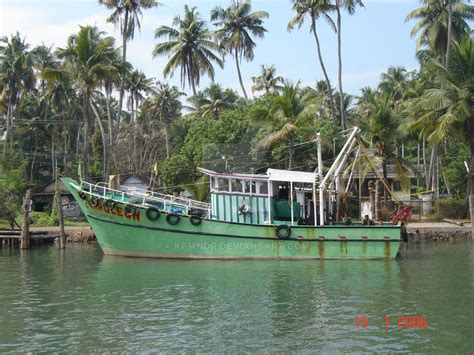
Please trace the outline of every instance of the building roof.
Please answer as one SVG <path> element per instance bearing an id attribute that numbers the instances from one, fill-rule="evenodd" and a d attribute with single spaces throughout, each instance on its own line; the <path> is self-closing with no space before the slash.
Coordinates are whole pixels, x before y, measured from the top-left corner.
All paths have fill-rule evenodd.
<path id="1" fill-rule="evenodd" d="M 291 182 L 314 183 L 316 180 L 317 174 L 308 172 L 296 171 L 283 170 L 277 169 L 268 169 L 266 175 L 258 174 L 246 174 L 225 172 L 221 173 L 210 170 L 203 168 L 198 168 L 199 171 L 207 175 L 214 177 L 220 177 L 230 179 L 253 180 L 265 180 L 287 182 Z"/>
<path id="2" fill-rule="evenodd" d="M 408 178 L 416 178 L 417 174 L 423 176 L 424 170 L 424 165 L 420 164 L 418 165 L 416 164 L 412 167 L 415 169 L 409 168 L 408 171 Z M 398 179 L 398 175 L 396 170 L 396 166 L 393 164 L 387 164 L 387 178 L 392 179 Z M 365 179 L 370 179 L 377 178 L 377 174 L 374 171 L 370 170 L 365 174 Z M 382 175 L 383 173 L 383 169 L 381 164 L 377 164 L 377 169 L 379 174 Z M 359 179 L 359 170 L 355 168 L 354 173 L 354 178 Z M 364 178 L 364 174 L 363 175 Z"/>
<path id="3" fill-rule="evenodd" d="M 274 169 L 268 169 L 267 172 L 270 181 L 294 182 L 312 183 L 316 182 L 317 175 L 316 173 L 297 171 L 284 170 Z"/>
<path id="4" fill-rule="evenodd" d="M 31 195 L 37 196 L 42 195 L 53 195 L 55 194 L 56 184 L 56 179 L 53 179 L 50 181 L 35 192 Z M 61 194 L 71 194 L 68 188 L 60 181 L 60 186 Z"/>
<path id="5" fill-rule="evenodd" d="M 208 169 L 197 167 L 200 172 L 209 176 L 216 177 L 220 177 L 230 179 L 254 180 L 268 180 L 268 176 L 266 175 L 254 174 L 243 174 L 239 173 L 223 172 L 216 172 Z"/>

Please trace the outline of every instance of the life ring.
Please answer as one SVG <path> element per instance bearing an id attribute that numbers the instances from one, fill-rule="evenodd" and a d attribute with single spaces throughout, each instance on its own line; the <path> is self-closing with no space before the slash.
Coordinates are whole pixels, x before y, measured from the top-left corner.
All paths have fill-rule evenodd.
<path id="1" fill-rule="evenodd" d="M 251 208 L 245 201 L 243 202 L 242 202 L 238 208 L 238 214 L 246 214 L 251 212 Z"/>
<path id="2" fill-rule="evenodd" d="M 125 217 L 129 217 L 128 218 L 132 217 L 136 210 L 135 208 L 129 205 L 126 205 L 124 209 L 124 213 Z"/>
<path id="3" fill-rule="evenodd" d="M 149 207 L 146 211 L 146 215 L 147 219 L 151 221 L 155 221 L 159 219 L 161 212 L 157 208 L 153 207 Z"/>
<path id="4" fill-rule="evenodd" d="M 85 200 L 87 196 L 86 195 L 83 191 L 79 191 L 78 193 L 79 197 L 83 200 Z"/>
<path id="5" fill-rule="evenodd" d="M 166 221 L 170 224 L 172 225 L 176 225 L 180 221 L 181 217 L 179 214 L 172 213 L 168 213 L 166 217 Z"/>
<path id="6" fill-rule="evenodd" d="M 276 235 L 278 239 L 288 239 L 291 234 L 291 227 L 287 225 L 278 225 L 276 228 Z M 284 231 L 283 233 L 281 232 Z"/>
<path id="7" fill-rule="evenodd" d="M 108 210 L 113 210 L 115 208 L 116 204 L 116 202 L 115 201 L 110 199 L 106 199 L 104 202 L 104 208 Z"/>
<path id="8" fill-rule="evenodd" d="M 99 198 L 95 197 L 91 197 L 90 202 L 91 206 L 93 207 L 97 207 L 99 204 Z"/>
<path id="9" fill-rule="evenodd" d="M 195 226 L 199 226 L 202 222 L 202 218 L 198 216 L 194 215 L 191 215 L 189 218 L 191 224 Z"/>

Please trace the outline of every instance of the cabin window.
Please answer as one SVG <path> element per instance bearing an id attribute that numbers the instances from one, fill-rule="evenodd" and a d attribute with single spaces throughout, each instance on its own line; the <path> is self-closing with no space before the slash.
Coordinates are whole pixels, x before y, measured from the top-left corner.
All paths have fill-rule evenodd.
<path id="1" fill-rule="evenodd" d="M 252 180 L 253 181 L 248 181 L 246 182 L 250 185 L 251 193 L 255 194 L 256 192 L 256 182 Z"/>
<path id="2" fill-rule="evenodd" d="M 251 189 L 251 181 L 247 180 L 242 180 L 243 189 L 242 190 L 243 193 L 247 193 L 247 194 L 251 192 L 250 187 Z M 254 192 L 256 191 L 251 191 Z"/>
<path id="3" fill-rule="evenodd" d="M 231 191 L 233 192 L 237 192 L 241 193 L 242 191 L 242 187 L 241 180 L 236 179 L 232 179 L 232 187 Z"/>
<path id="4" fill-rule="evenodd" d="M 268 183 L 266 182 L 257 182 L 257 192 L 255 193 L 262 194 L 268 194 Z"/>
<path id="5" fill-rule="evenodd" d="M 229 180 L 227 179 L 222 178 L 218 178 L 218 191 L 228 192 L 229 190 Z"/>

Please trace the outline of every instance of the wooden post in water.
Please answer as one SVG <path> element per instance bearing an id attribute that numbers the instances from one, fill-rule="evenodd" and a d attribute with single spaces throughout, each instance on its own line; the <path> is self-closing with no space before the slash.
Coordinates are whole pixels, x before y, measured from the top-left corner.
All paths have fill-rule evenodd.
<path id="1" fill-rule="evenodd" d="M 65 247 L 65 232 L 64 225 L 63 210 L 62 206 L 61 189 L 61 183 L 59 177 L 59 170 L 56 175 L 55 197 L 57 210 L 57 214 L 59 223 L 59 245 L 60 249 L 64 249 Z"/>
<path id="2" fill-rule="evenodd" d="M 26 194 L 23 199 L 23 223 L 21 231 L 20 244 L 20 248 L 23 249 L 27 249 L 30 247 L 30 243 L 29 226 L 30 228 L 29 212 L 31 196 L 31 190 L 27 190 Z"/>

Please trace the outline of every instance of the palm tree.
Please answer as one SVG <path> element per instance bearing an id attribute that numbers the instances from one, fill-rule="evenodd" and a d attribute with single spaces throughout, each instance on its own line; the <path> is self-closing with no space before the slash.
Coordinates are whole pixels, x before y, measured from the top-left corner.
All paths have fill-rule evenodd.
<path id="1" fill-rule="evenodd" d="M 120 127 L 119 118 L 119 107 L 115 108 L 116 102 L 112 97 L 113 90 L 121 87 L 122 79 L 128 77 L 132 68 L 130 63 L 122 60 L 122 57 L 117 49 L 109 58 L 110 64 L 117 69 L 119 75 L 115 72 L 109 72 L 103 79 L 102 83 L 105 99 L 105 104 L 107 116 L 108 136 L 108 141 L 109 147 L 114 147 L 116 138 L 118 135 Z M 108 149 L 115 167 L 118 168 L 116 153 L 116 149 Z M 113 117 L 116 117 L 115 122 Z"/>
<path id="2" fill-rule="evenodd" d="M 136 126 L 137 122 L 138 108 L 145 98 L 144 94 L 146 95 L 147 93 L 152 91 L 152 87 L 153 79 L 146 77 L 145 73 L 139 70 L 134 70 L 126 76 L 125 81 L 126 89 L 129 93 L 127 105 L 131 111 L 133 120 Z"/>
<path id="3" fill-rule="evenodd" d="M 338 55 L 338 76 L 340 107 L 339 111 L 341 115 L 341 125 L 344 130 L 346 127 L 346 119 L 344 113 L 344 96 L 342 82 L 342 46 L 341 39 L 342 33 L 341 12 L 341 8 L 346 10 L 350 15 L 354 15 L 356 6 L 365 7 L 361 0 L 335 0 L 335 7 L 337 15 L 337 21 L 336 19 L 337 27 Z"/>
<path id="4" fill-rule="evenodd" d="M 41 73 L 43 69 L 48 68 L 56 68 L 59 66 L 59 62 L 57 60 L 54 56 L 54 54 L 52 50 L 52 46 L 48 47 L 43 44 L 34 48 L 31 52 L 33 59 L 33 67 L 38 71 L 36 72 Z M 41 79 L 39 86 L 41 89 L 43 96 L 46 90 L 45 83 L 43 79 Z"/>
<path id="5" fill-rule="evenodd" d="M 336 107 L 336 113 L 337 117 L 345 117 L 347 123 L 351 121 L 355 114 L 355 110 L 353 102 L 354 97 L 351 95 L 344 93 L 343 92 L 343 97 L 341 101 L 339 97 L 339 93 L 338 91 L 335 95 L 336 100 L 343 103 L 342 109 L 342 113 L 341 114 L 341 109 L 339 105 Z"/>
<path id="6" fill-rule="evenodd" d="M 157 82 L 157 88 L 153 90 L 153 95 L 150 99 L 150 109 L 154 117 L 158 119 L 163 126 L 163 130 L 165 138 L 166 158 L 170 157 L 169 137 L 168 132 L 168 127 L 175 118 L 179 116 L 182 106 L 180 99 L 181 96 L 186 95 L 175 86 L 171 86 L 166 83 Z"/>
<path id="7" fill-rule="evenodd" d="M 89 134 L 89 129 L 91 122 L 91 115 L 94 114 L 98 122 L 104 140 L 105 136 L 101 121 L 96 114 L 92 99 L 93 92 L 102 85 L 104 79 L 112 73 L 117 72 L 117 68 L 111 64 L 110 58 L 114 56 L 114 39 L 111 37 L 104 37 L 104 32 L 99 31 L 97 27 L 87 26 L 81 27 L 79 32 L 69 37 L 67 48 L 58 48 L 57 53 L 58 57 L 64 59 L 62 70 L 50 69 L 43 70 L 43 75 L 48 79 L 54 80 L 65 75 L 69 76 L 72 80 L 76 89 L 80 92 L 82 103 L 81 105 L 83 121 L 83 151 L 84 177 L 87 178 L 88 174 Z M 103 144 L 105 150 L 107 144 Z"/>
<path id="8" fill-rule="evenodd" d="M 225 52 L 230 54 L 234 57 L 238 75 L 239 81 L 245 100 L 249 100 L 243 82 L 239 62 L 244 58 L 249 61 L 253 60 L 254 56 L 254 49 L 256 45 L 251 36 L 262 38 L 267 31 L 263 26 L 263 19 L 268 18 L 269 14 L 264 11 L 251 12 L 251 4 L 250 0 L 234 1 L 226 10 L 218 6 L 211 10 L 211 21 L 213 21 L 215 26 L 221 27 L 216 31 L 216 35 L 219 40 L 221 46 Z"/>
<path id="9" fill-rule="evenodd" d="M 306 96 L 303 96 L 299 87 L 299 82 L 294 86 L 286 81 L 282 94 L 275 97 L 270 112 L 270 118 L 274 123 L 275 130 L 263 138 L 257 145 L 258 148 L 272 148 L 283 143 L 287 145 L 289 155 L 288 162 L 288 169 L 291 170 L 293 165 L 294 142 L 296 138 L 296 132 L 301 123 L 306 120 L 313 119 L 316 107 L 313 100 L 308 100 Z"/>
<path id="10" fill-rule="evenodd" d="M 293 9 L 296 13 L 295 17 L 290 20 L 287 27 L 289 31 L 293 30 L 296 24 L 300 29 L 303 24 L 306 17 L 309 16 L 311 21 L 310 31 L 314 34 L 319 62 L 328 88 L 328 92 L 331 109 L 331 114 L 334 121 L 336 120 L 335 113 L 336 110 L 334 102 L 331 84 L 326 69 L 322 56 L 319 38 L 317 31 L 317 20 L 321 17 L 325 18 L 333 30 L 336 31 L 336 26 L 329 14 L 336 7 L 325 0 L 292 0 L 293 5 Z"/>
<path id="11" fill-rule="evenodd" d="M 227 89 L 223 90 L 220 84 L 215 83 L 206 88 L 202 93 L 203 95 L 200 105 L 203 117 L 208 116 L 218 120 L 220 112 L 231 107 L 235 105 L 239 99 L 237 93 L 231 89 Z"/>
<path id="12" fill-rule="evenodd" d="M 383 93 L 387 95 L 392 99 L 395 106 L 403 97 L 404 93 L 407 88 L 408 84 L 408 74 L 406 69 L 402 67 L 398 67 L 390 66 L 386 73 L 382 73 L 381 77 L 382 81 L 379 85 L 379 90 Z"/>
<path id="13" fill-rule="evenodd" d="M 9 39 L 5 37 L 0 38 L 0 79 L 4 92 L 1 96 L 5 95 L 7 111 L 6 116 L 6 136 L 3 151 L 3 156 L 5 157 L 7 145 L 12 149 L 13 145 L 14 112 L 21 96 L 34 88 L 35 80 L 33 69 L 33 57 L 31 53 L 28 49 L 29 45 L 21 38 L 18 32 Z"/>
<path id="14" fill-rule="evenodd" d="M 377 148 L 378 157 L 381 159 L 383 171 L 383 175 L 386 180 L 387 177 L 387 161 L 394 157 L 394 153 L 395 149 L 394 145 L 396 137 L 399 133 L 398 129 L 400 124 L 400 120 L 391 106 L 391 98 L 387 95 L 377 95 L 370 98 L 366 107 L 365 108 L 364 116 L 359 124 L 367 139 L 371 147 Z"/>
<path id="15" fill-rule="evenodd" d="M 168 41 L 157 44 L 154 49 L 153 56 L 167 55 L 169 60 L 163 71 L 165 77 L 172 76 L 179 66 L 182 86 L 184 88 L 186 80 L 191 87 L 195 97 L 197 95 L 196 86 L 200 84 L 201 75 L 208 74 L 213 81 L 215 73 L 213 63 L 214 61 L 219 67 L 223 68 L 223 61 L 218 55 L 219 47 L 213 40 L 212 34 L 208 29 L 205 21 L 202 20 L 199 13 L 194 6 L 191 10 L 186 4 L 184 8 L 185 13 L 183 18 L 176 16 L 173 20 L 173 27 L 165 26 L 161 26 L 155 30 L 155 38 L 160 39 L 165 37 Z"/>
<path id="16" fill-rule="evenodd" d="M 470 27 L 467 21 L 474 19 L 474 7 L 466 4 L 463 0 L 422 0 L 423 6 L 410 12 L 406 17 L 405 22 L 412 20 L 418 20 L 411 32 L 412 37 L 419 35 L 417 42 L 417 47 L 419 48 L 426 44 L 438 55 L 443 57 L 443 63 L 445 63 L 445 58 L 448 46 L 448 31 L 450 36 L 454 40 L 461 38 L 463 34 L 470 33 Z"/>
<path id="17" fill-rule="evenodd" d="M 265 91 L 265 93 L 274 92 L 280 91 L 284 86 L 278 84 L 285 82 L 283 76 L 275 76 L 276 72 L 276 69 L 274 65 L 266 66 L 261 64 L 260 75 L 252 78 L 253 83 L 252 90 L 253 92 L 258 91 Z"/>
<path id="18" fill-rule="evenodd" d="M 318 80 L 314 88 L 308 86 L 303 89 L 303 93 L 306 99 L 315 101 L 318 105 L 316 114 L 318 118 L 326 119 L 331 117 L 333 111 L 330 105 L 330 100 L 331 94 L 334 95 L 333 91 L 330 94 L 327 84 L 325 80 Z"/>
<path id="19" fill-rule="evenodd" d="M 447 68 L 439 61 L 431 61 L 428 65 L 428 71 L 435 73 L 442 86 L 427 90 L 415 105 L 423 113 L 415 125 L 420 128 L 433 127 L 428 138 L 435 142 L 439 142 L 447 137 L 455 135 L 461 138 L 470 149 L 469 174 L 469 180 L 470 192 L 469 199 L 471 215 L 471 221 L 474 221 L 474 100 L 474 40 L 467 35 L 458 42 L 454 42 Z"/>
<path id="20" fill-rule="evenodd" d="M 109 9 L 113 9 L 112 14 L 107 18 L 107 22 L 112 23 L 116 26 L 120 26 L 120 30 L 122 37 L 122 61 L 126 63 L 127 53 L 127 42 L 134 39 L 135 29 L 140 30 L 141 25 L 142 9 L 150 9 L 162 5 L 155 0 L 98 0 L 99 4 L 104 5 Z M 122 80 L 120 84 L 119 103 L 119 107 L 117 117 L 117 126 L 120 126 L 123 102 L 125 86 L 124 73 L 122 73 Z M 118 135 L 118 129 L 116 133 Z"/>

